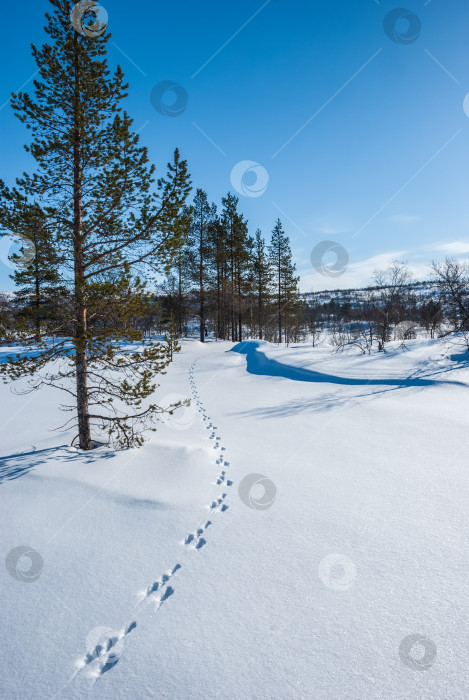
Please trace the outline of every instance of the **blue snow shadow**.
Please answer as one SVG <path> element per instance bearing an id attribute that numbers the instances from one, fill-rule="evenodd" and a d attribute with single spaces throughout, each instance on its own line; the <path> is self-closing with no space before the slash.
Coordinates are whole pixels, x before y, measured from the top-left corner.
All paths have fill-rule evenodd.
<path id="1" fill-rule="evenodd" d="M 38 450 L 33 445 L 30 451 L 8 455 L 0 456 L 0 485 L 5 481 L 17 479 L 27 474 L 37 467 L 50 461 L 61 462 L 80 461 L 86 463 L 90 463 L 100 459 L 108 459 L 113 457 L 114 453 L 110 451 L 106 453 L 101 452 L 97 455 L 96 451 L 85 452 L 74 450 L 65 444 L 60 446 Z"/>
<path id="2" fill-rule="evenodd" d="M 425 387 L 434 386 L 442 383 L 464 385 L 464 383 L 455 381 L 447 381 L 443 382 L 434 380 L 410 377 L 399 379 L 369 379 L 341 377 L 296 367 L 278 362 L 267 357 L 259 348 L 264 343 L 251 340 L 241 342 L 233 347 L 229 352 L 235 352 L 246 355 L 247 365 L 247 370 L 250 374 L 285 378 L 296 381 L 333 384 L 351 386 L 367 386 L 372 385 L 402 387 Z"/>
<path id="3" fill-rule="evenodd" d="M 459 363 L 465 365 L 469 364 L 469 349 L 465 349 L 459 353 L 455 353 L 449 356 L 449 359 L 453 362 Z"/>

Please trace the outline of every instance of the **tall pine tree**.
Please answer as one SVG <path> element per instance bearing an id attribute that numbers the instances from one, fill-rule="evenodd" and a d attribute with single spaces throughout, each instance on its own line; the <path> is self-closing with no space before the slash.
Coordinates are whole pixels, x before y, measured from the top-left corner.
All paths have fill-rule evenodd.
<path id="1" fill-rule="evenodd" d="M 294 319 L 296 323 L 297 308 L 300 303 L 298 285 L 299 277 L 295 276 L 295 266 L 292 261 L 292 255 L 289 240 L 284 231 L 281 221 L 277 219 L 272 234 L 271 242 L 268 248 L 273 274 L 276 304 L 276 312 L 278 332 L 278 340 L 280 344 L 285 337 L 285 342 L 289 343 L 289 330 Z"/>
<path id="2" fill-rule="evenodd" d="M 192 279 L 196 286 L 198 301 L 198 313 L 200 325 L 200 341 L 204 342 L 205 338 L 207 311 L 207 297 L 209 283 L 212 277 L 212 268 L 214 255 L 211 232 L 217 217 L 215 204 L 209 204 L 206 192 L 199 188 L 196 192 L 193 204 L 192 226 L 190 231 L 189 244 L 191 252 L 192 272 Z"/>
<path id="3" fill-rule="evenodd" d="M 271 304 L 272 286 L 272 271 L 270 261 L 266 254 L 265 247 L 265 242 L 259 229 L 256 231 L 252 258 L 251 289 L 254 297 L 255 309 L 255 320 L 259 339 L 263 339 L 263 329 L 266 317 L 266 313 Z"/>
<path id="4" fill-rule="evenodd" d="M 36 203 L 29 205 L 25 199 L 21 212 L 11 206 L 3 206 L 3 224 L 7 231 L 13 231 L 20 236 L 21 251 L 12 255 L 12 260 L 15 265 L 14 272 L 11 276 L 16 285 L 15 300 L 20 310 L 17 319 L 18 325 L 23 321 L 23 329 L 26 333 L 31 328 L 37 342 L 41 340 L 41 329 L 54 328 L 53 318 L 57 318 L 57 312 L 70 302 L 66 287 L 61 281 L 60 268 L 61 258 L 52 243 L 52 239 L 43 213 Z M 8 201 L 7 192 L 2 185 L 5 195 L 3 199 Z"/>
<path id="5" fill-rule="evenodd" d="M 142 444 L 141 429 L 152 424 L 160 409 L 155 404 L 143 405 L 156 388 L 152 378 L 168 363 L 168 352 L 163 345 L 149 345 L 135 353 L 125 353 L 118 341 L 142 341 L 141 334 L 128 322 L 150 303 L 134 271 L 148 262 L 158 268 L 170 264 L 179 247 L 180 230 L 177 223 L 190 188 L 187 166 L 176 151 L 165 178 L 159 179 L 154 189 L 154 166 L 149 166 L 146 148 L 140 147 L 138 135 L 132 132 L 132 121 L 121 105 L 127 89 L 120 66 L 111 74 L 106 58 L 106 47 L 111 35 L 107 31 L 92 36 L 76 31 L 69 16 L 75 3 L 70 0 L 49 0 L 55 12 L 47 17 L 46 31 L 51 41 L 41 48 L 31 47 L 40 75 L 34 82 L 34 94 L 13 94 L 12 104 L 17 116 L 32 132 L 32 142 L 27 148 L 37 163 L 36 172 L 18 178 L 16 188 L 3 190 L 3 197 L 20 222 L 28 220 L 32 203 L 36 202 L 47 228 L 51 244 L 61 257 L 63 269 L 68 278 L 73 298 L 69 321 L 72 349 L 65 339 L 51 343 L 42 335 L 40 355 L 12 358 L 2 368 L 9 378 L 34 374 L 34 389 L 44 384 L 63 388 L 74 396 L 74 411 L 80 449 L 88 450 L 93 447 L 92 434 L 105 435 L 119 447 Z M 23 345 L 37 343 L 37 338 L 22 334 Z M 60 370 L 49 361 L 61 359 Z"/>
<path id="6" fill-rule="evenodd" d="M 249 258 L 252 242 L 248 235 L 247 223 L 238 209 L 239 198 L 229 193 L 222 200 L 223 207 L 221 221 L 225 234 L 224 238 L 227 251 L 227 279 L 226 289 L 229 302 L 229 325 L 231 329 L 231 337 L 233 341 L 242 340 L 243 287 L 248 271 Z"/>

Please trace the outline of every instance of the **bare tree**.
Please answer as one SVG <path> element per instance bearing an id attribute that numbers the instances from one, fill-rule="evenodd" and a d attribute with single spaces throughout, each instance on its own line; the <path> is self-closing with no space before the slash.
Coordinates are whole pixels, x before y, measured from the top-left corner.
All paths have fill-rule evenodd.
<path id="1" fill-rule="evenodd" d="M 379 350 L 384 350 L 384 346 L 391 338 L 391 332 L 392 326 L 404 319 L 406 304 L 406 286 L 411 280 L 412 276 L 405 262 L 394 260 L 388 269 L 375 271 L 373 279 L 375 286 L 379 288 L 374 295 L 375 302 L 375 324 Z"/>
<path id="2" fill-rule="evenodd" d="M 452 258 L 446 258 L 443 263 L 432 261 L 430 267 L 434 275 L 434 281 L 437 286 L 444 309 L 445 315 L 451 326 L 449 333 L 465 331 L 469 330 L 469 264 Z"/>

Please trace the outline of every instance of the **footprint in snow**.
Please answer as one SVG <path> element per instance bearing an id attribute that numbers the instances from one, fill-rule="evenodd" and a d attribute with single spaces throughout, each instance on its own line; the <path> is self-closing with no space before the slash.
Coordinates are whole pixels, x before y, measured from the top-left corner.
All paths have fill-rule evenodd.
<path id="1" fill-rule="evenodd" d="M 219 498 L 216 500 L 212 501 L 212 502 L 209 507 L 211 512 L 225 512 L 228 508 L 229 507 L 225 504 L 223 502 L 227 495 L 227 494 L 223 493 L 221 498 Z"/>
<path id="2" fill-rule="evenodd" d="M 207 528 L 211 525 L 211 521 L 209 519 L 205 524 L 203 528 L 199 528 L 194 532 L 189 534 L 186 538 L 184 542 L 185 546 L 191 546 L 191 548 L 195 550 L 199 550 L 206 544 L 206 540 L 202 536 Z"/>
<path id="3" fill-rule="evenodd" d="M 138 624 L 134 621 L 118 632 L 107 627 L 99 627 L 95 628 L 88 634 L 87 641 L 88 650 L 84 658 L 82 658 L 78 664 L 78 670 L 87 667 L 96 680 L 117 664 L 124 650 L 124 639 Z"/>

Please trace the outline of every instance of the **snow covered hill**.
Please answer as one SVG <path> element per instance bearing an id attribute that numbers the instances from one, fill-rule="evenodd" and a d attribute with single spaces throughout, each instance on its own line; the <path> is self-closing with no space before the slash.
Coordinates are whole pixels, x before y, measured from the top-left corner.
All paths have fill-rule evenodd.
<path id="1" fill-rule="evenodd" d="M 301 293 L 301 297 L 309 306 L 320 305 L 327 305 L 334 301 L 337 304 L 349 304 L 351 308 L 355 308 L 364 302 L 369 295 L 371 291 L 378 293 L 387 287 L 372 286 L 363 288 L 349 289 L 325 290 L 305 292 Z M 419 304 L 426 302 L 431 299 L 437 299 L 440 295 L 438 286 L 435 282 L 427 281 L 416 281 L 403 285 L 402 288 L 407 294 L 414 294 Z"/>
<path id="2" fill-rule="evenodd" d="M 14 395 L 8 386 L 1 387 L 0 536 L 4 562 L 0 576 L 2 630 L 0 696 L 14 700 L 26 698 L 195 698 L 356 698 L 467 698 L 469 681 L 467 659 L 469 600 L 467 580 L 469 475 L 467 459 L 469 356 L 455 341 L 408 341 L 407 349 L 391 343 L 388 352 L 369 356 L 336 355 L 327 347 L 294 346 L 287 348 L 251 340 L 240 344 L 187 341 L 157 391 L 162 404 L 190 396 L 193 403 L 170 416 L 142 449 L 116 453 L 102 447 L 86 455 L 69 446 L 72 435 L 49 431 L 64 421 L 57 407 L 62 397 L 52 389 L 26 396 Z"/>

